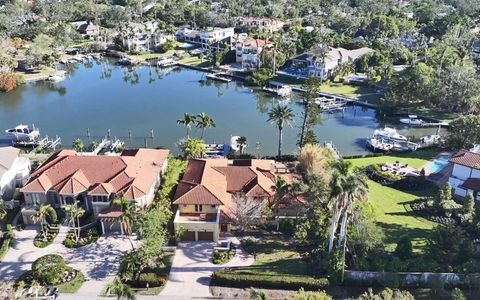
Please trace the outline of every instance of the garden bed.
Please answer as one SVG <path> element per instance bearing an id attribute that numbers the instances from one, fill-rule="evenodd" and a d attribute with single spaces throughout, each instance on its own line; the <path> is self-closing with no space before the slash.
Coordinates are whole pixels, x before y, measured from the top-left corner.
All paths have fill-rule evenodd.
<path id="1" fill-rule="evenodd" d="M 79 248 L 96 242 L 100 236 L 100 233 L 98 227 L 92 227 L 81 232 L 79 241 L 75 241 L 75 234 L 73 231 L 69 231 L 63 243 L 67 248 Z"/>
<path id="2" fill-rule="evenodd" d="M 165 255 L 163 259 L 163 266 L 155 268 L 142 270 L 138 281 L 130 281 L 125 283 L 137 293 L 137 294 L 142 295 L 147 295 L 154 296 L 159 294 L 163 289 L 167 281 L 173 261 L 174 255 Z"/>
<path id="3" fill-rule="evenodd" d="M 452 216 L 449 217 L 435 211 L 432 207 L 431 202 L 433 202 L 432 198 L 421 198 L 413 201 L 409 203 L 410 206 L 413 212 L 419 216 L 426 219 L 439 224 L 447 225 L 452 224 L 457 225 L 461 222 L 459 219 Z"/>
<path id="4" fill-rule="evenodd" d="M 40 231 L 36 236 L 34 240 L 34 245 L 39 248 L 44 248 L 48 246 L 53 243 L 54 240 L 58 233 L 58 230 L 48 229 L 47 230 L 47 238 L 48 239 L 44 240 L 43 233 Z"/>
<path id="5" fill-rule="evenodd" d="M 213 264 L 221 265 L 227 263 L 234 257 L 236 253 L 236 249 L 235 246 L 231 245 L 229 250 L 228 251 L 224 251 L 216 249 L 215 248 L 213 252 L 213 256 L 212 260 Z"/>

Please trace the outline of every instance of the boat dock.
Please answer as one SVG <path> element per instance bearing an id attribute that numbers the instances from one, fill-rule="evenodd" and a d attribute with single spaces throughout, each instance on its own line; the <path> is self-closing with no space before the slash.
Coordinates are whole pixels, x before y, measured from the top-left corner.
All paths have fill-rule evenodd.
<path id="1" fill-rule="evenodd" d="M 39 150 L 54 151 L 59 147 L 61 146 L 61 138 L 57 136 L 53 139 L 52 139 L 47 136 L 46 137 L 39 139 L 28 141 L 16 140 L 12 140 L 13 145 L 17 147 L 32 147 L 36 150 Z"/>
<path id="2" fill-rule="evenodd" d="M 209 74 L 206 76 L 208 79 L 220 81 L 228 83 L 232 81 L 232 79 L 230 75 L 226 73 L 218 72 L 219 73 L 215 73 Z"/>
<path id="3" fill-rule="evenodd" d="M 112 140 L 106 138 L 105 137 L 93 151 L 92 150 L 93 155 L 104 154 L 108 152 L 115 152 L 118 150 L 123 148 L 124 144 L 124 142 L 116 138 Z"/>
<path id="4" fill-rule="evenodd" d="M 316 99 L 315 98 L 315 103 L 319 105 L 320 109 L 320 111 L 324 112 L 328 112 L 339 111 L 339 110 L 343 111 L 348 102 L 344 99 L 338 98 L 325 97 L 321 97 Z"/>

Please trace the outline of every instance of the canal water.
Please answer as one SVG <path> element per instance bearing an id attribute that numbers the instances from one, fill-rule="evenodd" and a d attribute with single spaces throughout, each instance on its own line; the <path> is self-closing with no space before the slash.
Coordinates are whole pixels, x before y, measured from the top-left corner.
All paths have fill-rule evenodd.
<path id="1" fill-rule="evenodd" d="M 81 64 L 70 67 L 67 78 L 61 82 L 40 81 L 27 84 L 11 92 L 0 94 L 0 138 L 4 145 L 8 142 L 2 137 L 4 130 L 20 124 L 33 124 L 40 129 L 41 134 L 53 137 L 57 135 L 62 138 L 63 147 L 71 147 L 73 140 L 80 138 L 88 145 L 92 140 L 100 141 L 110 129 L 111 138 L 116 137 L 125 141 L 127 147 L 166 147 L 178 154 L 177 142 L 187 134 L 185 128 L 177 124 L 176 120 L 181 118 L 185 112 L 195 114 L 204 112 L 215 120 L 216 127 L 207 129 L 204 138 L 209 143 L 229 143 L 231 135 L 241 135 L 247 137 L 249 146 L 246 151 L 253 154 L 272 155 L 277 151 L 278 132 L 274 125 L 267 122 L 269 109 L 278 103 L 278 99 L 261 91 L 255 91 L 239 82 L 223 83 L 206 80 L 204 73 L 187 69 L 163 70 L 146 66 L 130 69 L 104 61 Z M 322 115 L 323 122 L 314 129 L 320 142 L 333 142 L 343 155 L 356 155 L 366 153 L 365 140 L 377 127 L 385 126 L 376 119 L 374 110 L 360 107 L 349 107 L 343 112 Z M 284 131 L 283 153 L 288 154 L 294 153 L 301 120 L 301 105 L 292 101 L 289 104 L 297 115 L 291 127 L 287 126 Z M 194 128 L 190 134 L 194 137 L 200 137 L 201 131 Z M 91 136 L 87 137 L 87 127 Z"/>

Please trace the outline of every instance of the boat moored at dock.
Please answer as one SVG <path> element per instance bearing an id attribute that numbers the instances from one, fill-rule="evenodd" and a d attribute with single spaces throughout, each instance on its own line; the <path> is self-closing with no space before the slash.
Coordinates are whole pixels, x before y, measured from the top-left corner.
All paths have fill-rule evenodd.
<path id="1" fill-rule="evenodd" d="M 33 125 L 30 127 L 27 125 L 19 124 L 21 125 L 18 125 L 14 128 L 5 130 L 5 133 L 6 131 L 8 137 L 12 138 L 15 141 L 13 142 L 17 141 L 26 142 L 33 141 L 39 138 L 40 134 L 39 130 Z"/>
<path id="2" fill-rule="evenodd" d="M 419 118 L 415 115 L 408 115 L 408 118 L 401 118 L 400 121 L 401 123 L 409 125 L 420 126 L 424 123 L 425 123 L 425 121 Z"/>
<path id="3" fill-rule="evenodd" d="M 213 74 L 209 74 L 206 76 L 208 79 L 220 81 L 228 83 L 232 81 L 232 79 L 228 74 L 224 73 L 211 73 Z"/>

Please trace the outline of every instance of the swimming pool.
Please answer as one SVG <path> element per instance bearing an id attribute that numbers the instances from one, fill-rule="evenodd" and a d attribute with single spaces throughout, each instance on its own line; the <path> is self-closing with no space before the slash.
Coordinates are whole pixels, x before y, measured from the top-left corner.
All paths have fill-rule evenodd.
<path id="1" fill-rule="evenodd" d="M 428 162 L 425 166 L 425 170 L 426 174 L 431 174 L 440 172 L 442 170 L 448 165 L 449 161 L 450 155 L 440 155 L 433 160 L 434 161 Z"/>

